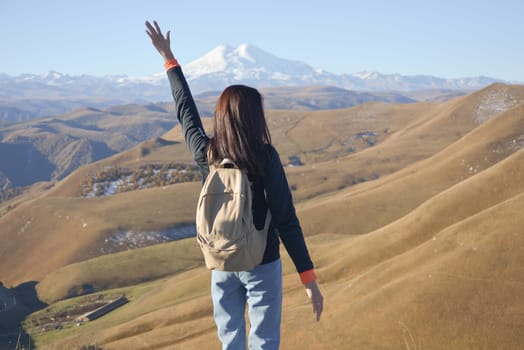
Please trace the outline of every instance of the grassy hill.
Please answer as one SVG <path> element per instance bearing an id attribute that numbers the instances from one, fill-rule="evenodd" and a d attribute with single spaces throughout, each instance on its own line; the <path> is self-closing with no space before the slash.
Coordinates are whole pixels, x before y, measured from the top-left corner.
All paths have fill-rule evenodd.
<path id="1" fill-rule="evenodd" d="M 162 134 L 174 126 L 175 120 L 172 114 L 158 106 L 150 105 L 146 106 L 128 105 L 99 110 L 94 108 L 82 108 L 61 116 L 41 118 L 19 123 L 9 124 L 0 127 L 0 172 L 10 179 L 13 187 L 27 186 L 39 181 L 49 181 L 61 179 L 82 165 L 96 161 L 126 150 L 140 142 Z"/>
<path id="2" fill-rule="evenodd" d="M 341 349 L 515 349 L 521 347 L 521 338 L 524 285 L 520 282 L 524 264 L 523 216 L 519 214 L 524 202 L 524 87 L 496 84 L 477 92 L 441 103 L 418 103 L 406 105 L 371 103 L 343 110 L 323 111 L 268 111 L 273 138 L 284 164 L 298 158 L 302 165 L 286 168 L 326 303 L 321 323 L 315 323 L 311 308 L 290 259 L 282 248 L 284 267 L 283 349 Z M 209 272 L 205 269 L 193 238 L 117 252 L 104 250 L 115 232 L 160 230 L 192 222 L 199 186 L 198 181 L 92 198 L 79 197 L 77 189 L 90 174 L 110 166 L 129 168 L 170 161 L 191 162 L 178 127 L 158 139 L 149 140 L 127 151 L 80 168 L 51 189 L 40 191 L 29 200 L 18 203 L 0 218 L 0 259 L 3 267 L 0 278 L 7 287 L 34 280 L 39 298 L 51 305 L 29 316 L 24 325 L 41 349 L 78 348 L 89 343 L 103 345 L 105 349 L 189 349 L 218 348 L 209 295 Z M 97 298 L 104 300 L 124 293 L 130 302 L 112 313 L 79 327 L 65 318 L 61 329 L 38 332 L 35 328 L 51 316 L 60 316 Z"/>
<path id="3" fill-rule="evenodd" d="M 321 279 L 321 285 L 326 297 L 326 310 L 321 324 L 315 324 L 309 307 L 289 260 L 285 259 L 285 294 L 283 347 L 300 348 L 306 340 L 309 349 L 368 348 L 490 348 L 511 349 L 520 344 L 519 310 L 523 307 L 518 297 L 524 290 L 518 278 L 522 272 L 522 236 L 520 232 L 523 223 L 518 211 L 524 203 L 524 186 L 511 175 L 524 176 L 523 160 L 524 154 L 522 150 L 498 164 L 458 184 L 429 200 L 408 215 L 390 225 L 365 235 L 354 237 L 343 234 L 320 234 L 308 239 Z M 111 348 L 140 349 L 147 345 L 153 348 L 173 347 L 196 348 L 216 343 L 208 295 L 208 272 L 199 268 L 141 287 L 143 295 L 134 290 L 135 299 L 127 306 L 104 319 L 88 325 L 88 331 L 59 342 L 63 344 L 79 344 L 90 335 Z M 496 196 L 488 185 L 505 186 L 505 194 Z M 501 225 L 500 218 L 508 219 Z"/>
<path id="4" fill-rule="evenodd" d="M 325 230 L 332 232 L 344 231 L 351 234 L 366 233 L 382 226 L 408 213 L 429 198 L 497 163 L 523 146 L 524 122 L 524 107 L 520 105 L 479 126 L 469 133 L 433 156 L 408 166 L 397 172 L 373 182 L 364 184 L 338 193 L 324 200 L 310 201 L 303 209 L 304 218 L 302 222 L 307 231 L 314 232 Z M 361 216 L 364 211 L 367 215 Z"/>
<path id="5" fill-rule="evenodd" d="M 10 286 L 28 280 L 40 280 L 47 274 L 63 266 L 104 254 L 105 239 L 110 235 L 124 229 L 131 229 L 140 231 L 163 229 L 194 221 L 194 207 L 186 204 L 196 202 L 198 194 L 198 182 L 124 193 L 116 196 L 89 198 L 44 197 L 21 205 L 0 218 L 2 228 L 0 239 L 3 243 L 0 248 L 3 270 L 1 279 Z"/>
<path id="6" fill-rule="evenodd" d="M 0 181 L 12 188 L 19 188 L 31 185 L 40 181 L 52 181 L 63 178 L 79 167 L 124 151 L 145 140 L 159 136 L 174 125 L 172 103 L 160 103 L 145 105 L 131 104 L 107 107 L 108 102 L 100 104 L 99 101 L 63 101 L 63 108 L 55 110 L 50 107 L 48 114 L 45 104 L 60 103 L 53 100 L 40 100 L 37 105 L 38 114 L 54 116 L 35 119 L 29 116 L 20 116 L 18 123 L 1 123 L 0 131 Z M 395 92 L 385 93 L 373 93 L 355 92 L 328 86 L 313 86 L 309 87 L 282 87 L 262 89 L 267 109 L 286 110 L 294 109 L 304 111 L 346 108 L 368 102 L 411 103 L 417 101 Z M 219 92 L 208 92 L 197 96 L 196 101 L 203 116 L 211 116 Z M 438 96 L 450 93 L 445 91 L 431 91 L 421 94 L 425 99 L 427 95 Z M 19 101 L 22 109 L 31 105 L 32 101 Z M 77 108 L 90 105 L 96 107 Z M 64 114 L 65 110 L 74 110 Z M 444 96 L 443 100 L 450 99 Z M 5 195 L 0 199 L 5 200 Z"/>
<path id="7" fill-rule="evenodd" d="M 0 222 L 5 229 L 0 232 L 0 240 L 8 242 L 0 249 L 0 253 L 7 262 L 7 269 L 1 280 L 14 284 L 27 280 L 40 280 L 45 274 L 65 265 L 102 255 L 101 249 L 106 236 L 122 228 L 139 230 L 162 229 L 193 221 L 194 207 L 185 204 L 195 202 L 198 194 L 198 183 L 171 186 L 132 192 L 110 197 L 90 198 L 79 198 L 79 190 L 93 174 L 109 167 L 135 168 L 148 164 L 172 162 L 191 163 L 191 158 L 178 127 L 161 138 L 144 142 L 127 151 L 80 168 L 34 201 L 21 204 L 0 218 Z M 319 159 L 332 162 L 340 155 L 344 156 L 370 147 L 387 139 L 389 132 L 379 132 L 379 128 L 387 128 L 393 132 L 412 119 L 417 110 L 409 105 L 393 105 L 392 109 L 409 110 L 410 114 L 398 114 L 398 118 L 393 118 L 386 112 L 388 105 L 370 105 L 371 110 L 381 110 L 374 118 L 368 118 L 362 108 L 328 111 L 268 111 L 268 117 L 274 138 L 284 164 L 288 163 L 290 157 L 297 157 L 304 165 L 296 169 L 313 168 Z M 56 250 L 63 243 L 67 243 L 50 258 L 41 264 L 39 254 L 28 253 L 33 249 L 40 251 Z M 23 243 L 9 238 L 18 236 L 22 231 L 24 235 Z M 372 133 L 367 142 L 353 136 L 362 134 L 366 136 Z M 210 131 L 210 120 L 206 118 L 206 127 Z M 300 200 L 301 187 L 295 192 Z M 348 142 L 346 134 L 353 138 Z M 36 264 L 39 268 L 28 268 Z"/>

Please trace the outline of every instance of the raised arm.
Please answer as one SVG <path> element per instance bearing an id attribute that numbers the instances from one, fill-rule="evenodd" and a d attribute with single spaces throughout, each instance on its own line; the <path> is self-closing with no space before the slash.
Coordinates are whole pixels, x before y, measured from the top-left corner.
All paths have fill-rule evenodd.
<path id="1" fill-rule="evenodd" d="M 176 115 L 181 125 L 186 142 L 195 160 L 202 170 L 203 179 L 207 174 L 208 170 L 207 157 L 207 147 L 209 140 L 204 131 L 200 117 L 190 90 L 180 66 L 175 58 L 170 46 L 170 30 L 164 36 L 157 22 L 153 22 L 154 26 L 146 20 L 146 33 L 151 38 L 153 45 L 163 58 L 165 62 L 165 66 L 171 87 L 172 93 L 176 108 Z"/>

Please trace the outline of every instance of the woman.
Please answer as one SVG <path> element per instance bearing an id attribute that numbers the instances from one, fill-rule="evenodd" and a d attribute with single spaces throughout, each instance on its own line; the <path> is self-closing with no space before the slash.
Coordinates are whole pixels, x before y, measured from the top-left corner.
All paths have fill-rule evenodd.
<path id="1" fill-rule="evenodd" d="M 184 134 L 186 142 L 205 179 L 209 172 L 209 164 L 218 164 L 226 157 L 231 159 L 241 168 L 247 170 L 254 189 L 254 222 L 263 220 L 268 207 L 272 215 L 272 219 L 262 263 L 250 271 L 232 272 L 212 270 L 211 287 L 215 322 L 223 349 L 246 349 L 244 311 L 247 302 L 250 325 L 249 349 L 278 349 L 280 342 L 280 328 L 282 301 L 282 269 L 279 251 L 279 237 L 293 261 L 312 303 L 314 313 L 318 322 L 323 309 L 323 298 L 317 284 L 313 267 L 295 211 L 286 177 L 277 152 L 271 144 L 271 139 L 264 115 L 261 96 L 257 90 L 243 85 L 234 85 L 226 88 L 219 98 L 216 106 L 214 120 L 214 137 L 210 138 L 204 132 L 199 114 L 180 66 L 170 49 L 170 31 L 164 36 L 156 20 L 153 25 L 146 21 L 147 32 L 154 46 L 163 58 L 176 107 L 176 113 Z"/>

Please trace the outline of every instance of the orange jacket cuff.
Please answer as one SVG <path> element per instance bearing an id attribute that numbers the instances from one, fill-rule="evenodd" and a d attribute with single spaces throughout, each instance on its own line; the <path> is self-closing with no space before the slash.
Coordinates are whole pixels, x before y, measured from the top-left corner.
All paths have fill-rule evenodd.
<path id="1" fill-rule="evenodd" d="M 173 60 L 166 61 L 164 65 L 166 71 L 170 70 L 172 68 L 180 66 L 180 65 L 176 59 L 171 59 Z"/>
<path id="2" fill-rule="evenodd" d="M 317 278 L 314 269 L 311 269 L 300 273 L 300 278 L 303 284 L 305 284 L 316 280 Z"/>

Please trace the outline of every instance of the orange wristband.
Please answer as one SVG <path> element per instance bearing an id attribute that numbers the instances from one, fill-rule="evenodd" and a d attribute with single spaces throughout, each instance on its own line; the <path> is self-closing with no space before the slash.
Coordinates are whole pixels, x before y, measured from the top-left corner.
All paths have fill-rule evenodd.
<path id="1" fill-rule="evenodd" d="M 300 273 L 300 278 L 303 284 L 305 284 L 316 280 L 317 278 L 314 269 L 311 269 Z"/>
<path id="2" fill-rule="evenodd" d="M 180 65 L 176 59 L 172 59 L 165 62 L 164 66 L 166 71 L 170 70 L 172 68 L 180 66 Z"/>

